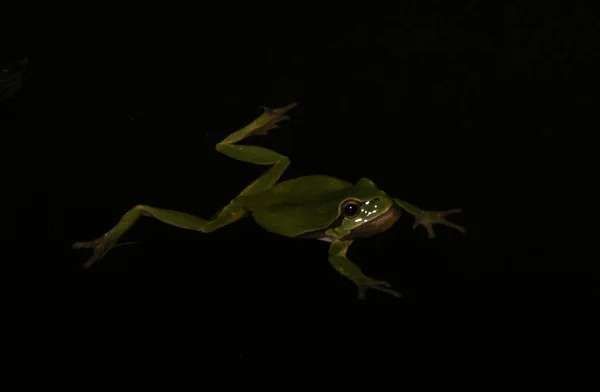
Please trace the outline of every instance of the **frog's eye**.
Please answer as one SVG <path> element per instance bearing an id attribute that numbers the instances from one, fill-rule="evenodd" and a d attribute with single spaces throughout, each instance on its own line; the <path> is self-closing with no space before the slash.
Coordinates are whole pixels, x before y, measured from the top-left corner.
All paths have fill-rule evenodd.
<path id="1" fill-rule="evenodd" d="M 360 208 L 360 203 L 354 200 L 349 200 L 344 202 L 341 208 L 343 214 L 345 218 L 351 218 L 355 217 L 359 214 Z"/>

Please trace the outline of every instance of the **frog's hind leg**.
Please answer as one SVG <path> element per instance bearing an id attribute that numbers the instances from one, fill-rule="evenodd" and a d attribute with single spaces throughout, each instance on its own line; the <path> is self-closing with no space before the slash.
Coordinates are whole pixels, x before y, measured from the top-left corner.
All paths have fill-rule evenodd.
<path id="1" fill-rule="evenodd" d="M 216 150 L 229 157 L 238 160 L 259 165 L 271 165 L 273 166 L 244 189 L 238 196 L 242 196 L 267 189 L 273 186 L 279 179 L 290 164 L 289 158 L 274 151 L 262 147 L 247 145 L 236 145 L 236 143 L 252 135 L 266 135 L 269 130 L 280 127 L 276 123 L 290 118 L 285 113 L 296 106 L 296 102 L 281 108 L 271 109 L 263 106 L 264 113 L 256 119 L 246 126 L 228 136 L 216 145 Z"/>
<path id="2" fill-rule="evenodd" d="M 144 205 L 137 205 L 125 213 L 116 225 L 102 236 L 94 240 L 77 242 L 73 244 L 73 248 L 77 249 L 82 248 L 92 248 L 94 251 L 92 256 L 83 266 L 87 268 L 104 257 L 108 251 L 114 248 L 119 239 L 128 231 L 141 216 L 145 216 L 152 217 L 170 225 L 185 229 L 199 231 L 206 233 L 211 232 L 219 228 L 227 225 L 247 216 L 247 211 L 231 202 L 219 212 L 213 220 L 205 220 L 187 213 Z"/>
<path id="3" fill-rule="evenodd" d="M 104 257 L 107 252 L 116 246 L 117 242 L 135 223 L 142 216 L 149 216 L 176 227 L 208 233 L 234 222 L 248 215 L 247 211 L 237 203 L 234 199 L 218 213 L 214 219 L 207 220 L 182 212 L 142 205 L 137 205 L 125 213 L 117 224 L 102 236 L 94 240 L 77 242 L 73 244 L 73 248 L 91 248 L 95 251 L 92 256 L 83 266 L 87 268 Z M 264 113 L 248 125 L 228 136 L 216 146 L 217 151 L 238 160 L 261 165 L 272 165 L 272 167 L 243 190 L 239 196 L 246 195 L 272 187 L 276 183 L 290 163 L 287 157 L 265 148 L 245 145 L 235 145 L 234 143 L 254 134 L 266 134 L 270 130 L 278 127 L 277 123 L 289 118 L 283 114 L 297 105 L 294 103 L 282 108 L 274 109 L 264 108 Z"/>

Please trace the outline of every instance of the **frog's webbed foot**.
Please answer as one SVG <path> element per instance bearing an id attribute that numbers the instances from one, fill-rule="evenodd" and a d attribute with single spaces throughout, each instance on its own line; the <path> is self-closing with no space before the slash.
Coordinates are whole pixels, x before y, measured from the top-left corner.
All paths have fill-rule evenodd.
<path id="1" fill-rule="evenodd" d="M 114 248 L 117 241 L 117 237 L 116 239 L 115 236 L 110 236 L 108 233 L 94 240 L 75 242 L 72 246 L 74 249 L 89 248 L 93 249 L 93 255 L 84 263 L 83 267 L 88 268 L 94 263 L 98 261 L 104 257 L 108 251 Z"/>
<path id="2" fill-rule="evenodd" d="M 252 133 L 256 135 L 267 135 L 269 130 L 276 128 L 279 128 L 278 122 L 291 119 L 290 117 L 284 114 L 298 105 L 295 102 L 280 108 L 275 108 L 275 109 L 264 106 L 258 106 L 265 111 L 256 121 L 258 126 Z"/>
<path id="3" fill-rule="evenodd" d="M 374 280 L 365 276 L 364 279 L 355 282 L 358 286 L 358 299 L 365 299 L 365 293 L 367 289 L 372 289 L 388 293 L 396 297 L 400 297 L 403 295 L 398 292 L 390 288 L 392 287 L 390 283 L 386 281 Z"/>
<path id="4" fill-rule="evenodd" d="M 447 226 L 455 229 L 463 233 L 467 231 L 465 228 L 447 220 L 445 217 L 449 215 L 456 214 L 463 211 L 460 209 L 453 209 L 445 211 L 425 211 L 420 215 L 415 217 L 416 221 L 413 226 L 413 230 L 420 225 L 424 226 L 428 233 L 429 238 L 435 238 L 435 233 L 432 226 L 434 224 L 439 224 Z"/>

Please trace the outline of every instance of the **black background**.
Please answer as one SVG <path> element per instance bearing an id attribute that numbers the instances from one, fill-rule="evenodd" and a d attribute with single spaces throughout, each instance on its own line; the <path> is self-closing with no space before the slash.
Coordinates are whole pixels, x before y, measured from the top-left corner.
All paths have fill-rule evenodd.
<path id="1" fill-rule="evenodd" d="M 597 105 L 598 78 L 592 77 L 598 57 L 598 16 L 576 3 L 552 3 L 419 1 L 397 3 L 397 10 L 353 15 L 318 16 L 308 10 L 285 10 L 264 6 L 259 13 L 232 15 L 213 10 L 141 8 L 90 12 L 88 16 L 57 27 L 46 44 L 47 55 L 7 51 L 6 61 L 30 56 L 24 87 L 15 97 L 1 101 L 7 223 L 3 228 L 5 276 L 24 277 L 14 291 L 62 309 L 79 312 L 119 329 L 112 320 L 131 320 L 145 330 L 164 322 L 187 337 L 206 327 L 201 337 L 216 336 L 230 327 L 227 356 L 249 355 L 287 327 L 307 323 L 303 330 L 332 335 L 318 325 L 337 310 L 353 320 L 394 328 L 428 316 L 440 319 L 428 327 L 440 333 L 467 316 L 482 324 L 517 323 L 540 310 L 577 309 L 596 304 L 598 269 L 593 256 L 579 252 L 587 232 L 574 223 L 589 206 L 570 201 L 582 170 L 576 168 L 585 151 L 575 131 L 588 130 Z M 328 265 L 326 242 L 293 240 L 263 231 L 249 218 L 208 234 L 188 232 L 143 217 L 123 240 L 138 243 L 119 247 L 88 271 L 80 269 L 89 252 L 69 248 L 74 241 L 93 239 L 111 228 L 129 208 L 139 203 L 179 210 L 209 218 L 265 169 L 230 159 L 214 151 L 215 144 L 262 113 L 258 105 L 276 107 L 299 102 L 281 128 L 243 142 L 272 148 L 292 159 L 283 179 L 322 173 L 353 181 L 367 176 L 386 192 L 426 209 L 464 209 L 454 221 L 469 228 L 467 235 L 439 226 L 435 240 L 428 240 L 424 229 L 411 230 L 413 220 L 406 214 L 389 232 L 353 243 L 348 256 L 371 277 L 387 280 L 405 296 L 399 299 L 370 290 L 364 303 L 356 299 L 356 288 Z M 25 272 L 9 274 L 11 266 Z M 133 326 L 121 332 L 133 336 Z M 79 323 L 72 332 L 87 329 Z M 262 326 L 264 319 L 279 321 Z"/>

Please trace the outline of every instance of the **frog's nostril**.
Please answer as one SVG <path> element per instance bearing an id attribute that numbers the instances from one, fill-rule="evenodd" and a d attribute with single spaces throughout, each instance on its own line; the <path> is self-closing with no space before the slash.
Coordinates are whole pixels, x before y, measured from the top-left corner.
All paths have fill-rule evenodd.
<path id="1" fill-rule="evenodd" d="M 380 199 L 377 197 L 373 199 L 372 202 L 375 203 L 379 202 Z"/>

